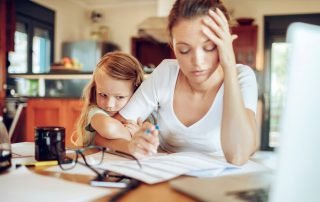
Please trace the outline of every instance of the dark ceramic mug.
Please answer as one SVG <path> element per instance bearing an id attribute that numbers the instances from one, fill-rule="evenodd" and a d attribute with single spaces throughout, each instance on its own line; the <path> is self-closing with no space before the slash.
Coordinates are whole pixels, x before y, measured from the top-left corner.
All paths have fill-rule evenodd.
<path id="1" fill-rule="evenodd" d="M 46 126 L 42 127 L 36 127 L 35 130 L 35 158 L 37 161 L 58 160 L 60 154 L 60 158 L 64 158 L 65 150 L 65 129 L 64 127 L 56 126 Z"/>

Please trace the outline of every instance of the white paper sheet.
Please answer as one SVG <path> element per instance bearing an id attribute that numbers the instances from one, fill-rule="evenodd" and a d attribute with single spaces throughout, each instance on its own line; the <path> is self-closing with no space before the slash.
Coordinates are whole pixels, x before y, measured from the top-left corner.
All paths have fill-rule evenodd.
<path id="1" fill-rule="evenodd" d="M 20 142 L 22 143 L 17 143 L 11 144 L 11 147 L 13 155 L 12 155 L 14 158 L 17 157 L 31 156 L 35 156 L 35 146 L 34 142 Z"/>
<path id="2" fill-rule="evenodd" d="M 182 152 L 165 155 L 161 155 L 151 156 L 141 160 L 142 168 L 139 168 L 138 164 L 133 160 L 119 161 L 113 161 L 103 162 L 99 167 L 113 171 L 142 181 L 146 183 L 151 184 L 162 182 L 193 171 L 199 170 L 212 169 L 224 169 L 228 167 L 235 167 L 222 160 L 217 160 L 211 155 L 201 153 L 189 152 Z M 94 154 L 91 156 L 94 157 Z"/>
<path id="3" fill-rule="evenodd" d="M 0 191 L 1 201 L 12 202 L 20 201 L 29 202 L 39 202 L 46 201 L 44 202 L 69 201 L 88 201 L 100 198 L 110 193 L 110 190 L 105 188 L 98 188 L 92 187 L 88 185 L 77 183 L 72 182 L 47 176 L 36 174 L 24 167 L 22 167 L 6 174 L 0 175 Z"/>

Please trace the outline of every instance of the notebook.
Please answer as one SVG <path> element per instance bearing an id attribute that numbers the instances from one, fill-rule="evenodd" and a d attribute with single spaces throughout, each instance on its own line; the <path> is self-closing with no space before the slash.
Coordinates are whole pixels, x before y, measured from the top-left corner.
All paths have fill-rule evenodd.
<path id="1" fill-rule="evenodd" d="M 278 168 L 270 178 L 270 173 L 250 174 L 246 176 L 229 176 L 209 179 L 199 178 L 191 178 L 172 181 L 171 186 L 175 189 L 188 194 L 202 201 L 253 201 L 257 202 L 261 201 L 282 202 L 288 201 L 293 202 L 299 202 L 304 201 L 313 202 L 320 201 L 320 133 L 320 26 L 313 25 L 302 23 L 294 23 L 289 26 L 287 34 L 287 41 L 290 45 L 289 50 L 288 73 L 288 85 L 284 110 L 282 115 L 281 128 L 280 147 L 278 151 Z M 268 188 L 270 185 L 270 192 Z"/>

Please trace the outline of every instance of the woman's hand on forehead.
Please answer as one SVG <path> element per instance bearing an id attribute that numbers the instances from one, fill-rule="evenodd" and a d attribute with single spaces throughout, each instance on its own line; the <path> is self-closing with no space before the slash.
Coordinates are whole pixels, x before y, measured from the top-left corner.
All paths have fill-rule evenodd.
<path id="1" fill-rule="evenodd" d="M 237 37 L 236 35 L 231 35 L 228 22 L 226 18 L 222 12 L 218 9 L 217 8 L 215 12 L 211 10 L 209 11 L 208 15 L 203 18 L 203 24 L 202 30 L 205 35 L 216 44 L 218 48 L 219 54 L 220 63 L 223 69 L 227 68 L 231 68 L 235 66 L 235 58 L 232 43 Z"/>

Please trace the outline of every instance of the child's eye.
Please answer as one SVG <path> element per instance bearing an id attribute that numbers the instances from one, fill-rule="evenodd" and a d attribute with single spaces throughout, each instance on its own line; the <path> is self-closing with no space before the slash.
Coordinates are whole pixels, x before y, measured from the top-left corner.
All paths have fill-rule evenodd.
<path id="1" fill-rule="evenodd" d="M 99 93 L 99 96 L 104 98 L 108 96 L 107 95 L 102 93 Z"/>
<path id="2" fill-rule="evenodd" d="M 204 50 L 207 51 L 214 51 L 216 49 L 216 45 L 212 44 L 211 44 L 204 46 Z"/>
<path id="3" fill-rule="evenodd" d="M 125 96 L 116 96 L 116 99 L 119 100 L 120 100 L 125 98 Z"/>

